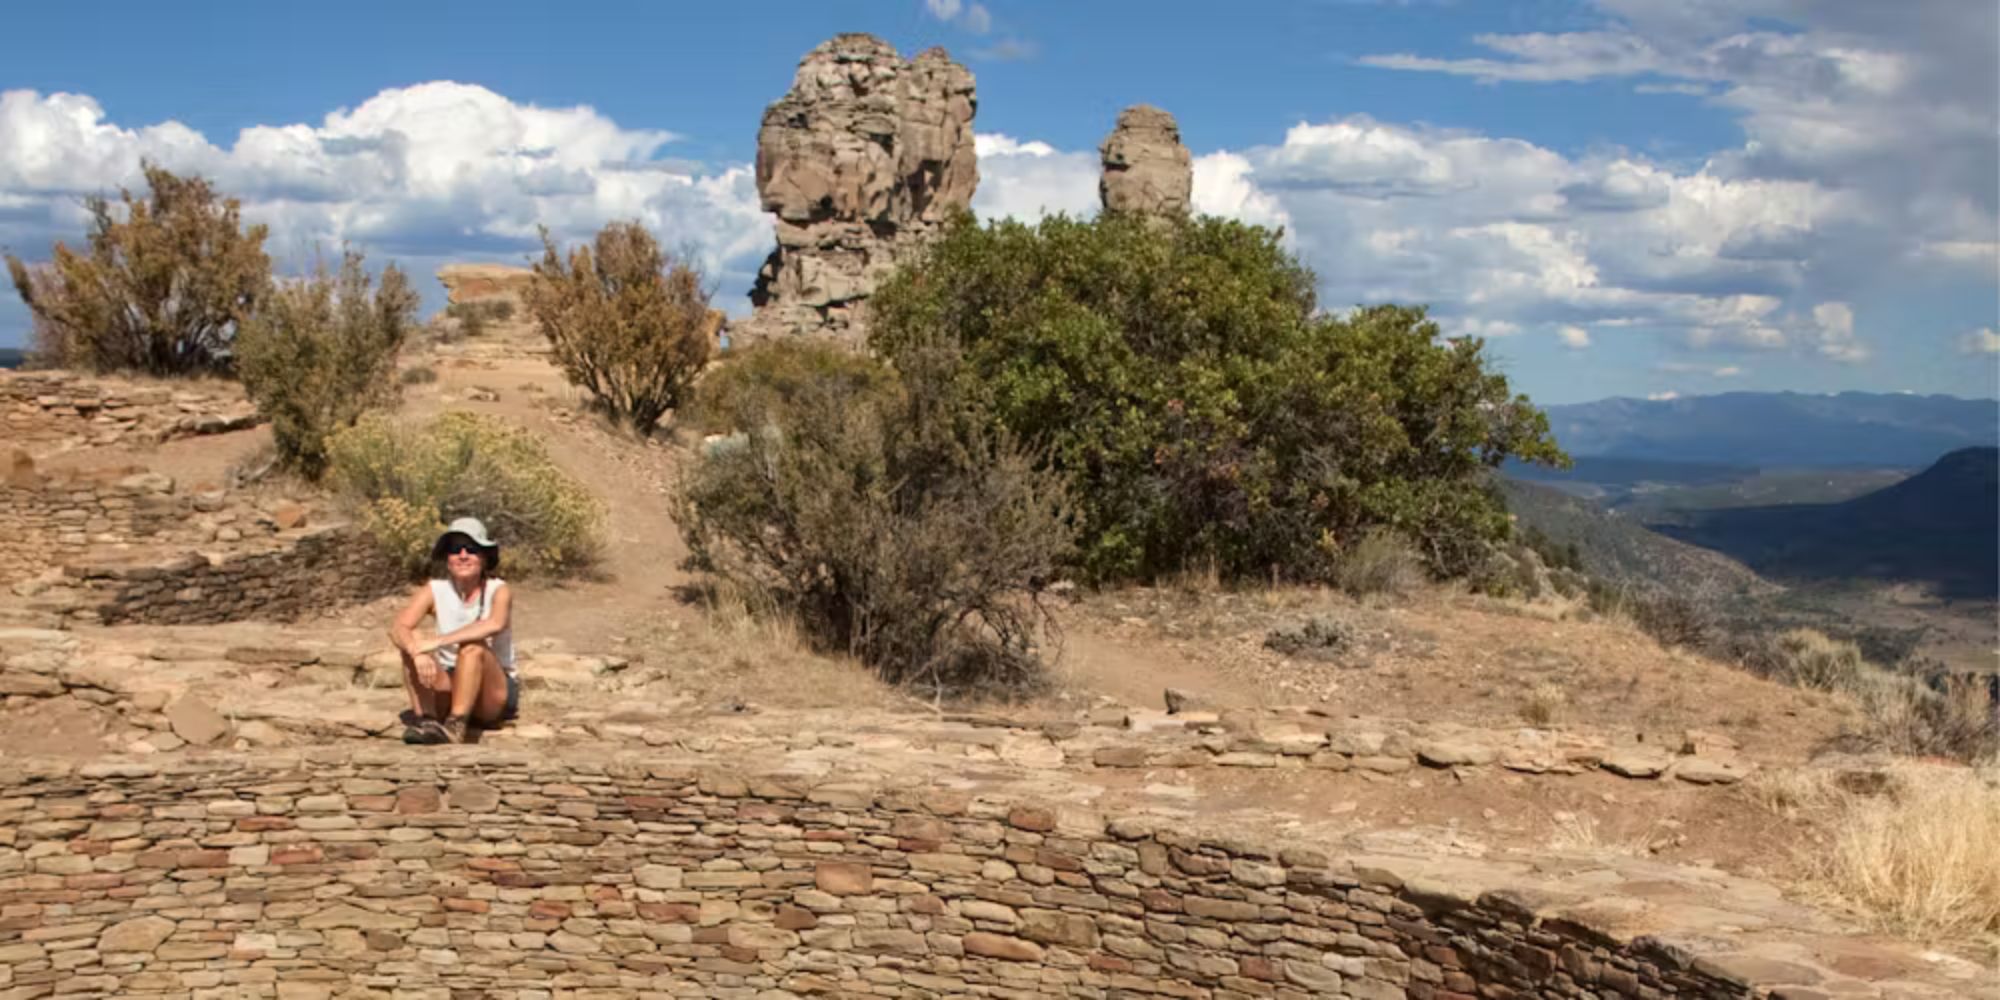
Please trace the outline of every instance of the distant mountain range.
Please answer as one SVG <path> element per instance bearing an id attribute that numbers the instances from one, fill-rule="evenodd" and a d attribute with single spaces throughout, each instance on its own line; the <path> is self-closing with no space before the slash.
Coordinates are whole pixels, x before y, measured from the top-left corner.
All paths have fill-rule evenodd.
<path id="1" fill-rule="evenodd" d="M 1679 524 L 1656 524 L 1658 532 L 1729 555 L 1768 577 L 1811 580 L 1877 579 L 1918 581 L 1932 584 L 1943 597 L 1989 599 L 2000 596 L 2000 448 L 1978 447 L 1952 451 L 1923 472 L 1886 488 L 1839 503 L 1743 507 L 1684 512 Z"/>
<path id="2" fill-rule="evenodd" d="M 1666 400 L 1620 398 L 1545 407 L 1558 442 L 1570 455 L 1770 468 L 1844 466 L 1923 468 L 1947 452 L 1971 446 L 2000 446 L 2000 400 L 1853 392 L 1825 395 L 1791 393 L 1741 392 Z"/>
<path id="3" fill-rule="evenodd" d="M 25 351 L 17 348 L 0 347 L 0 369 L 13 369 L 21 367 L 25 360 Z"/>

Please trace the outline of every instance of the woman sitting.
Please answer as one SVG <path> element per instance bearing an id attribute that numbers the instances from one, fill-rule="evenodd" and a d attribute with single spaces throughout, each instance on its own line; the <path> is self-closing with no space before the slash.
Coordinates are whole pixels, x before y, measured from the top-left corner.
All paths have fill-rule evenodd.
<path id="1" fill-rule="evenodd" d="M 511 632 L 511 590 L 493 574 L 499 567 L 499 550 L 480 521 L 470 517 L 454 520 L 432 547 L 433 567 L 441 564 L 443 575 L 416 589 L 388 632 L 400 652 L 412 708 L 404 714 L 406 743 L 466 743 L 470 723 L 488 727 L 517 715 L 520 691 Z M 436 636 L 420 640 L 415 631 L 427 614 L 436 617 Z"/>

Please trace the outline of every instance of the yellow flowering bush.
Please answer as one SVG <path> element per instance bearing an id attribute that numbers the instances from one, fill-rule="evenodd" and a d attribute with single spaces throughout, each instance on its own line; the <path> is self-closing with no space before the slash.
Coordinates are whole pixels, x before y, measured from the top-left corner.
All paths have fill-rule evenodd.
<path id="1" fill-rule="evenodd" d="M 417 576 L 426 569 L 432 543 L 450 520 L 464 515 L 480 518 L 503 549 L 503 567 L 508 576 L 573 576 L 588 568 L 598 557 L 602 504 L 556 466 L 538 438 L 503 422 L 474 414 L 453 412 L 420 424 L 400 423 L 381 413 L 367 415 L 353 426 L 338 432 L 329 443 L 329 482 L 358 505 L 360 524 L 402 568 Z"/>

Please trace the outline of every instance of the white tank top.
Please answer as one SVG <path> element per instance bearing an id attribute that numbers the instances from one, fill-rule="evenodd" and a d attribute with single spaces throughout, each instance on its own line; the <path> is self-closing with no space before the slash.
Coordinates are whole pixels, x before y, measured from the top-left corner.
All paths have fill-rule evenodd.
<path id="1" fill-rule="evenodd" d="M 447 634 L 490 616 L 493 598 L 505 584 L 503 580 L 488 578 L 478 595 L 470 602 L 461 600 L 456 588 L 447 578 L 430 581 L 439 636 Z M 516 671 L 510 621 L 509 626 L 485 641 L 506 674 L 515 675 Z M 442 668 L 449 670 L 455 667 L 457 647 L 445 646 L 434 651 L 434 656 Z"/>

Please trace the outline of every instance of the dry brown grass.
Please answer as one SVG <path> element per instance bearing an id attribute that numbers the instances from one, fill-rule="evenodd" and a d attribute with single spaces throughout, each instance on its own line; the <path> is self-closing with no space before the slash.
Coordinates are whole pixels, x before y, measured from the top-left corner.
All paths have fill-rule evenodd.
<path id="1" fill-rule="evenodd" d="M 1540 727 L 1547 727 L 1559 721 L 1568 703 L 1567 691 L 1558 684 L 1546 681 L 1537 684 L 1529 690 L 1521 706 L 1520 713 L 1523 720 Z"/>
<path id="2" fill-rule="evenodd" d="M 1654 854 L 1661 838 L 1656 838 L 1652 830 L 1633 836 L 1619 837 L 1611 835 L 1593 814 L 1561 811 L 1551 815 L 1551 828 L 1546 843 L 1551 850 L 1567 853 L 1645 857 Z"/>
<path id="3" fill-rule="evenodd" d="M 1807 894 L 1854 910 L 1878 928 L 1928 942 L 2000 942 L 2000 768 L 1977 769 L 1898 763 L 1885 768 L 1881 794 L 1863 795 L 1846 791 L 1827 770 L 1777 771 L 1761 775 L 1749 786 L 1753 797 L 1778 814 L 1814 822 L 1822 834 L 1799 850 L 1800 884 Z"/>

